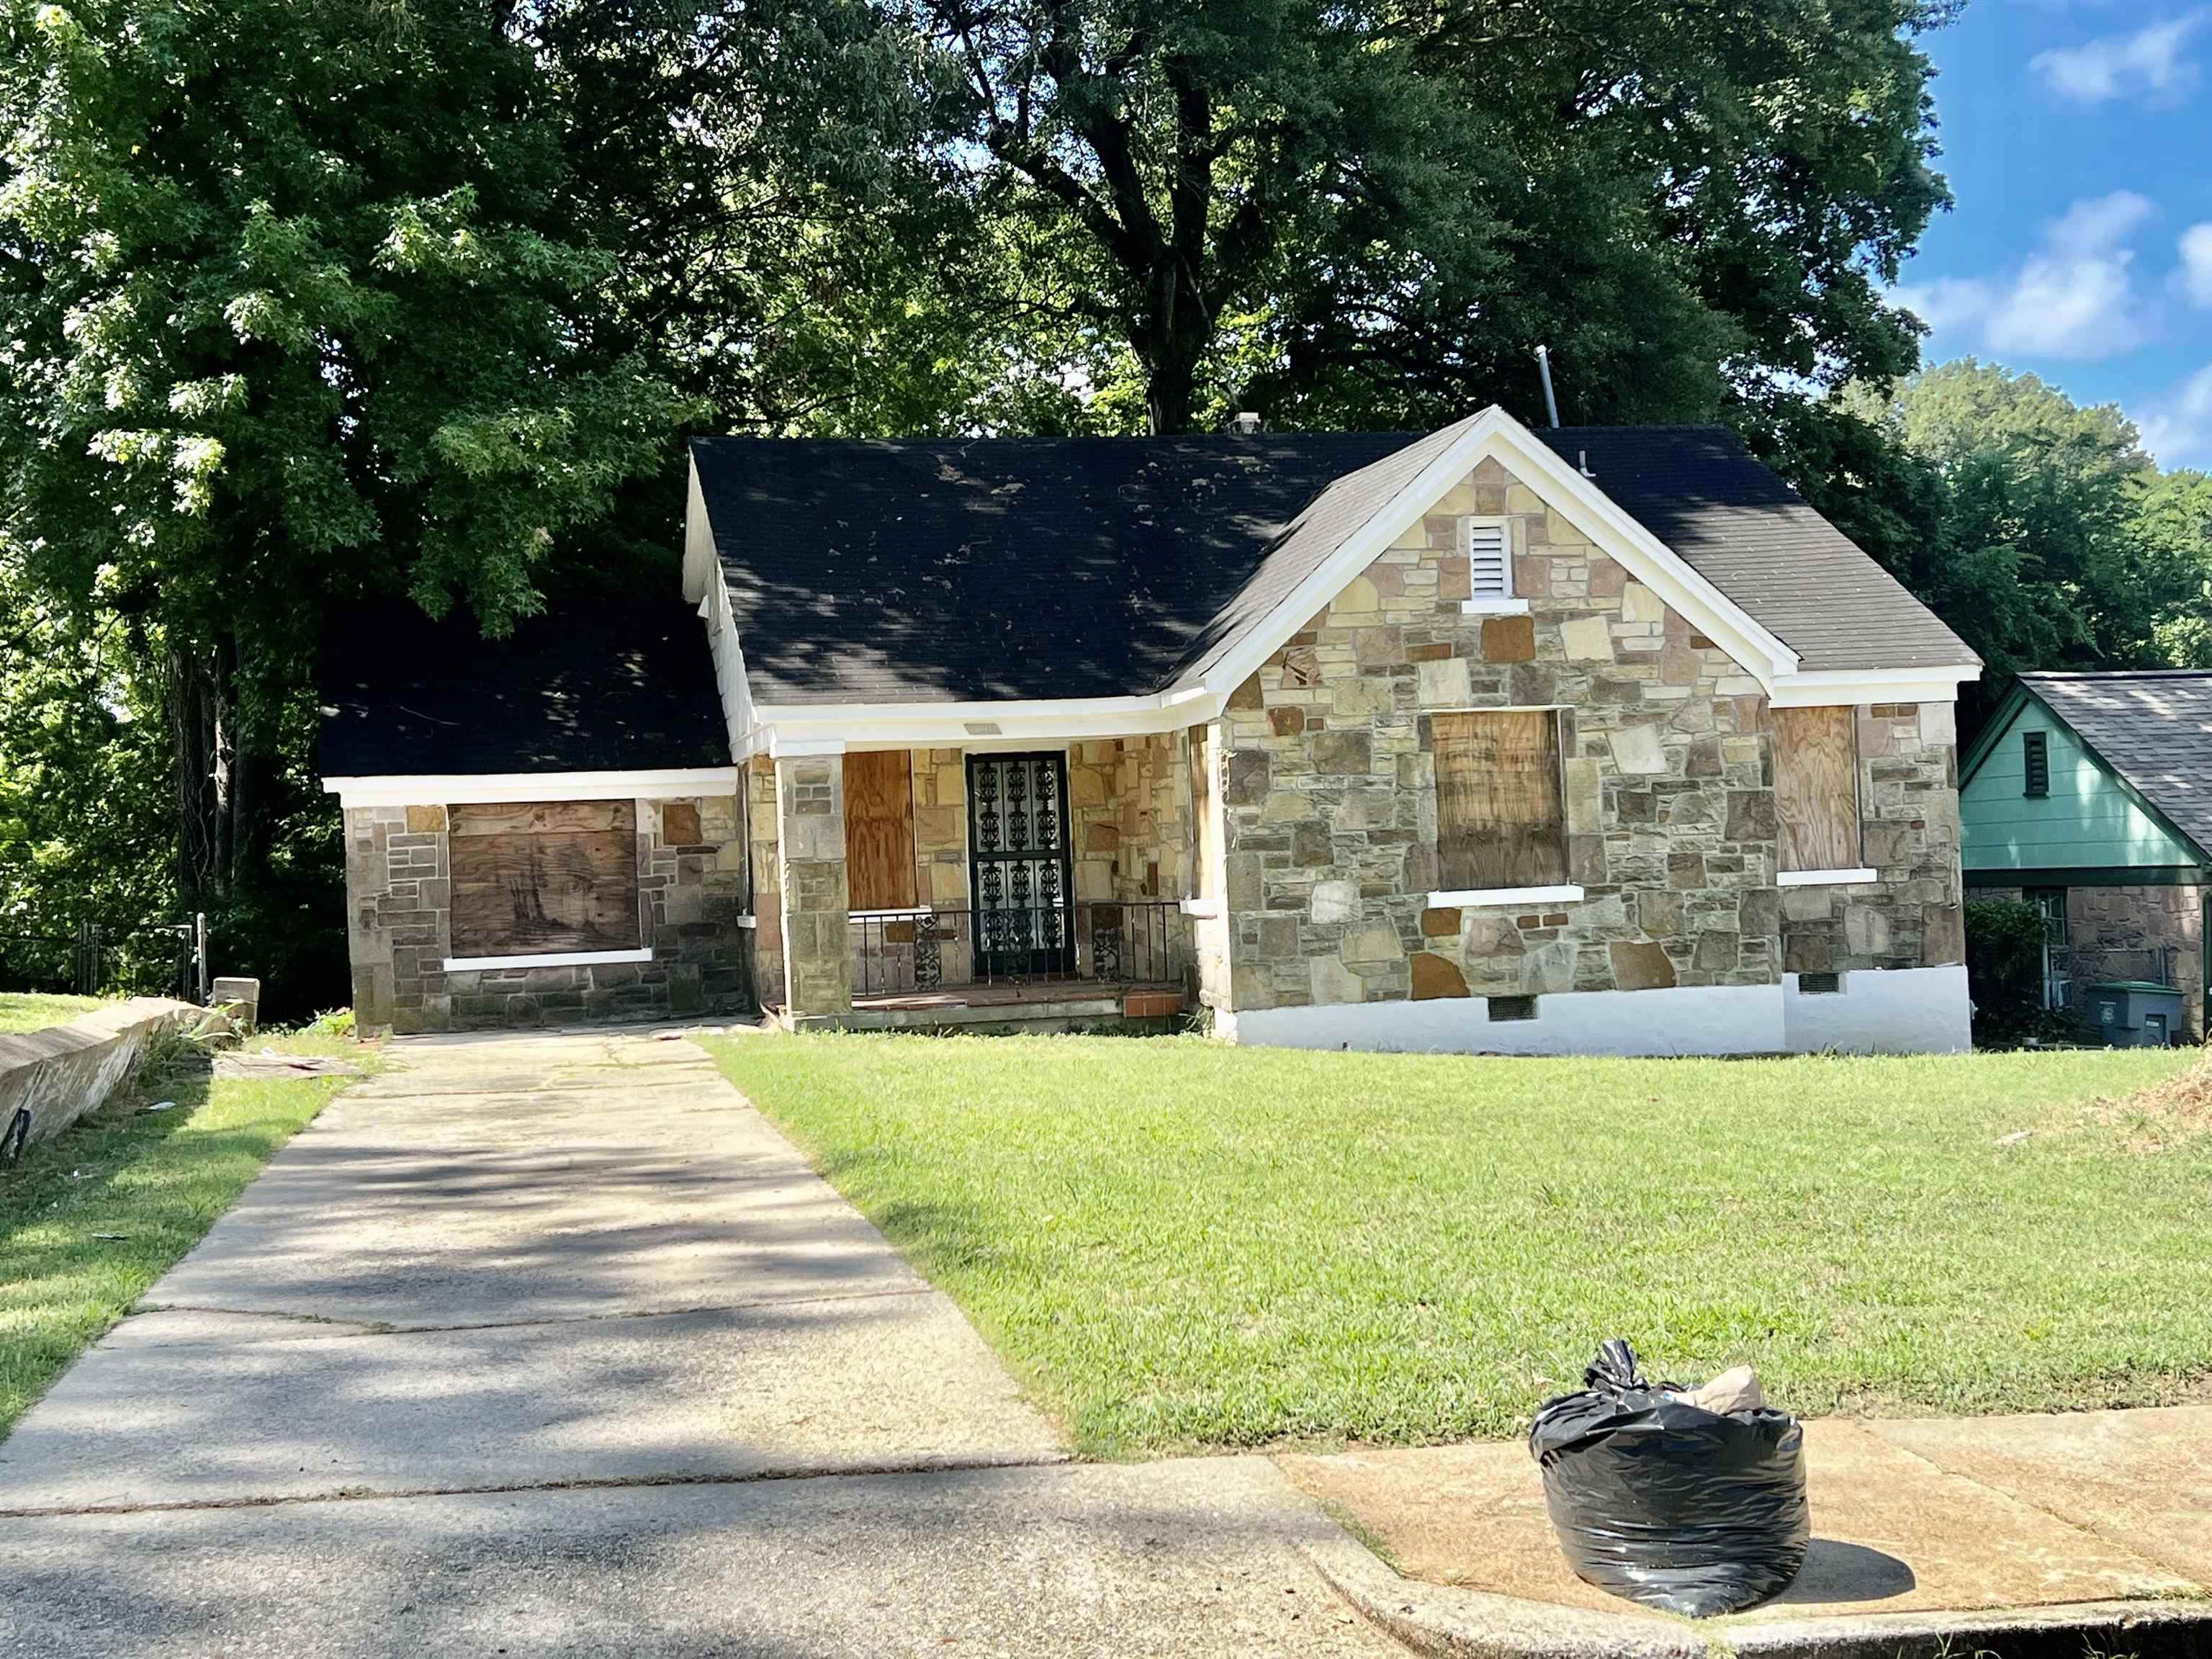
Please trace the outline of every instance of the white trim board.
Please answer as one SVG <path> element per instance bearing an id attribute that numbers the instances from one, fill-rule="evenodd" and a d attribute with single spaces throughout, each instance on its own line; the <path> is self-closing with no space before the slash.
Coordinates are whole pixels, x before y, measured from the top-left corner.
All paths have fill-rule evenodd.
<path id="1" fill-rule="evenodd" d="M 325 777 L 324 792 L 338 795 L 342 807 L 510 803 L 624 799 L 659 799 L 734 793 L 741 769 L 732 767 L 664 770 Z"/>
<path id="2" fill-rule="evenodd" d="M 442 960 L 442 970 L 448 972 L 482 971 L 544 967 L 568 967 L 648 963 L 655 959 L 652 948 L 565 953 L 554 952 L 499 957 L 449 957 Z"/>
<path id="3" fill-rule="evenodd" d="M 1577 884 L 1506 889 L 1444 890 L 1429 892 L 1427 898 L 1430 908 L 1478 908 L 1582 902 L 1585 896 L 1585 889 Z"/>

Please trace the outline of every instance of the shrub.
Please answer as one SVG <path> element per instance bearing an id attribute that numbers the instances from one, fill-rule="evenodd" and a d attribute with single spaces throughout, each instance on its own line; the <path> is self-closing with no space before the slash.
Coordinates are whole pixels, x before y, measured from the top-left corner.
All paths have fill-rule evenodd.
<path id="1" fill-rule="evenodd" d="M 2065 1015 L 2046 1012 L 2043 1007 L 2045 922 L 2035 905 L 2017 900 L 1972 899 L 1965 906 L 1966 957 L 1973 1007 L 1973 1036 L 1978 1047 L 2010 1047 L 2032 1036 L 2072 1036 L 2072 1023 Z"/>

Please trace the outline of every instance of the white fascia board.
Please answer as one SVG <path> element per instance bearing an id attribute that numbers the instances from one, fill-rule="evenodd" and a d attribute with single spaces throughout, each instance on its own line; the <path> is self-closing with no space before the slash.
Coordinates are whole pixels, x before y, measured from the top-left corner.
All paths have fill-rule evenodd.
<path id="1" fill-rule="evenodd" d="M 1204 677 L 1216 707 L 1267 660 L 1482 460 L 1496 457 L 1593 542 L 1766 685 L 1796 670 L 1799 659 L 1792 650 L 1606 495 L 1599 481 L 1585 477 L 1499 407 L 1489 407 L 1388 504 L 1368 520 Z"/>
<path id="2" fill-rule="evenodd" d="M 782 706 L 753 705 L 756 726 L 751 746 L 779 756 L 870 748 L 1012 746 L 1167 732 L 1218 714 L 1203 687 L 1139 696 L 1032 701 Z"/>
<path id="3" fill-rule="evenodd" d="M 730 767 L 656 770 L 325 777 L 324 792 L 338 795 L 342 808 L 382 805 L 510 803 L 677 797 L 730 793 L 737 787 L 740 769 Z"/>
<path id="4" fill-rule="evenodd" d="M 1960 684 L 1979 679 L 1982 671 L 1978 665 L 1954 665 L 1943 667 L 1871 670 L 1838 670 L 1801 672 L 1779 678 L 1771 688 L 1771 701 L 1774 708 L 1829 707 L 1885 702 L 1955 702 Z"/>

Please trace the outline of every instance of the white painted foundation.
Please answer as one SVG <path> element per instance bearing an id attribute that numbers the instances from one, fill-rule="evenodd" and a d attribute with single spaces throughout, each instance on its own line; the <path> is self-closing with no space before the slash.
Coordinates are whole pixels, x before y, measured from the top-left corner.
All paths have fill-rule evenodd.
<path id="1" fill-rule="evenodd" d="M 1539 996 L 1534 1019 L 1492 1022 L 1485 997 L 1218 1012 L 1216 1036 L 1248 1045 L 1315 1049 L 1544 1055 L 1692 1056 L 1818 1052 L 1949 1053 L 1970 1048 L 1970 1019 L 1963 967 L 1848 973 L 1836 994 L 1802 994 L 1795 974 L 1776 986 L 1686 988 L 1638 992 L 1583 992 Z"/>
<path id="2" fill-rule="evenodd" d="M 1906 969 L 1850 972 L 1841 975 L 1841 991 L 1832 994 L 1806 995 L 1800 991 L 1798 975 L 1785 975 L 1784 988 L 1784 1048 L 1796 1054 L 1833 1050 L 1864 1053 L 1963 1053 L 1971 1050 L 1971 1009 L 1966 967 L 1956 965 Z"/>
<path id="3" fill-rule="evenodd" d="M 1674 988 L 1638 992 L 1584 992 L 1539 996 L 1534 1019 L 1492 1022 L 1486 998 L 1475 997 L 1245 1011 L 1217 1018 L 1217 1030 L 1232 1041 L 1260 1046 L 1401 1052 L 1483 1053 L 1530 1055 L 1598 1054 L 1668 1056 L 1777 1052 L 1782 1046 L 1782 989 L 1779 986 Z"/>

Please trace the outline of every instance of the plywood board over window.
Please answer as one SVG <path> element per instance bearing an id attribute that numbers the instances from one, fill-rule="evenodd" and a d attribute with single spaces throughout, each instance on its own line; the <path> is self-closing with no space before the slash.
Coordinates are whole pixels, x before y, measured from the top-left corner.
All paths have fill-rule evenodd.
<path id="1" fill-rule="evenodd" d="M 917 905 L 917 872 L 909 755 L 904 750 L 848 753 L 845 757 L 845 805 L 849 906 L 854 911 L 913 908 Z"/>
<path id="2" fill-rule="evenodd" d="M 1443 714 L 1431 717 L 1437 785 L 1439 867 L 1442 886 L 1455 890 L 1486 890 L 1559 885 L 1566 881 L 1565 842 L 1557 714 L 1552 710 Z"/>
<path id="3" fill-rule="evenodd" d="M 633 950 L 641 946 L 635 806 L 630 801 L 454 805 L 448 808 L 452 948 L 455 957 L 470 957 Z"/>
<path id="4" fill-rule="evenodd" d="M 1780 828 L 1779 865 L 1783 872 L 1830 872 L 1857 868 L 1861 863 L 1855 708 L 1847 706 L 1772 709 L 1776 809 Z"/>

